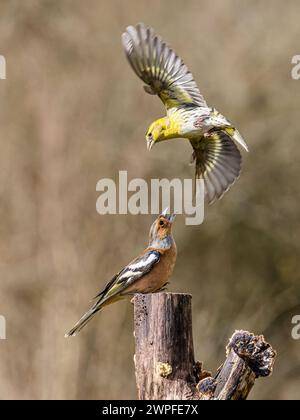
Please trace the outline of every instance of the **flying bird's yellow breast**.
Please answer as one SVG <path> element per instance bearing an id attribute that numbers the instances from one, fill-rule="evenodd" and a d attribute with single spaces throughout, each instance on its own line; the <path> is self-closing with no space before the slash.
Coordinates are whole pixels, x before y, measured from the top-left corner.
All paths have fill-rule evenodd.
<path id="1" fill-rule="evenodd" d="M 174 112 L 168 118 L 168 125 L 165 131 L 165 138 L 173 138 L 180 137 L 182 122 L 180 115 Z"/>

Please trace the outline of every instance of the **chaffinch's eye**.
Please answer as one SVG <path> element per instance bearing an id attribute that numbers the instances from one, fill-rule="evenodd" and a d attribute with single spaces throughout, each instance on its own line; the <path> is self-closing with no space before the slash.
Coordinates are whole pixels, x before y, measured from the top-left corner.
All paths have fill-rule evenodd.
<path id="1" fill-rule="evenodd" d="M 160 226 L 164 226 L 164 221 L 162 220 L 160 220 L 159 223 Z"/>

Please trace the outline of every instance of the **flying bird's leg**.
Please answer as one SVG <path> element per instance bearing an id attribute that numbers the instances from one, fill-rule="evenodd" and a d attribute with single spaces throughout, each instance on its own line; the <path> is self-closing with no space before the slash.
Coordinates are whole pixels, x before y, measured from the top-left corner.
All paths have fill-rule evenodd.
<path id="1" fill-rule="evenodd" d="M 203 135 L 204 138 L 207 139 L 211 137 L 212 136 L 211 132 L 205 132 Z"/>

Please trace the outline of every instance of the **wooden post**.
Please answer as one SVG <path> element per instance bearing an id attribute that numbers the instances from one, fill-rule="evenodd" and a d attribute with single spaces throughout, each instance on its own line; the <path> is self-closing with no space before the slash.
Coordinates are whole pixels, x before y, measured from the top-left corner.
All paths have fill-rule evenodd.
<path id="1" fill-rule="evenodd" d="M 163 400 L 216 399 L 225 400 L 246 399 L 254 384 L 256 378 L 260 376 L 269 376 L 272 372 L 274 362 L 276 354 L 270 345 L 264 341 L 263 336 L 256 336 L 244 331 L 239 331 L 234 334 L 227 347 L 227 359 L 214 377 L 208 372 L 202 370 L 202 363 L 195 362 L 192 331 L 191 296 L 186 294 L 164 293 L 137 295 L 133 298 L 134 308 L 134 331 L 136 347 L 135 360 L 136 379 L 139 399 L 148 400 Z"/>

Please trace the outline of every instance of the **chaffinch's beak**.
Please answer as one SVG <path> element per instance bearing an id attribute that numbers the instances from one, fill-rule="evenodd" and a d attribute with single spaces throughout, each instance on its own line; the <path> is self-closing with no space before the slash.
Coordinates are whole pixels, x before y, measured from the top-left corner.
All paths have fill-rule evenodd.
<path id="1" fill-rule="evenodd" d="M 171 223 L 173 223 L 176 217 L 176 214 L 175 213 L 171 214 L 167 214 L 169 213 L 169 209 L 168 207 L 163 211 L 162 216 L 163 216 Z"/>

